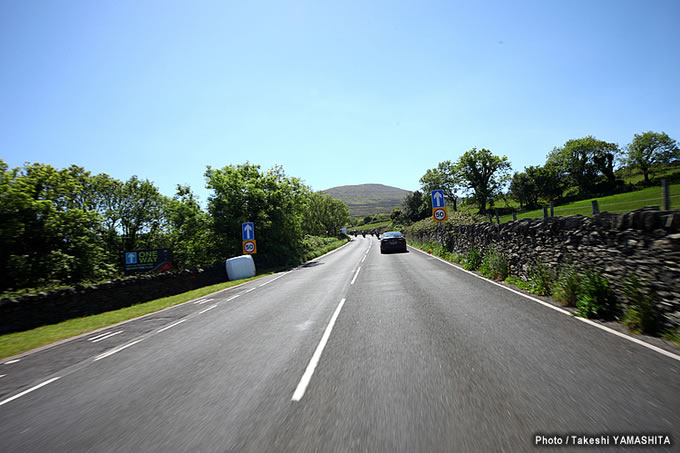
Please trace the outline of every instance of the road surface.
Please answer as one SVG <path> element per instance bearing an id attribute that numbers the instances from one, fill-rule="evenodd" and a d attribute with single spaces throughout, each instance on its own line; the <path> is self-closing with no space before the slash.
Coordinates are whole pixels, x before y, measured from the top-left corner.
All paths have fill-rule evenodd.
<path id="1" fill-rule="evenodd" d="M 460 451 L 524 451 L 536 449 L 536 435 L 544 442 L 570 443 L 584 435 L 592 441 L 608 439 L 614 452 L 614 435 L 668 436 L 673 445 L 658 448 L 673 451 L 680 441 L 680 360 L 672 354 L 663 354 L 607 332 L 483 280 L 412 248 L 408 253 L 380 255 L 378 239 L 359 237 L 332 253 L 289 272 L 270 276 L 149 316 L 94 333 L 0 364 L 0 452 L 105 452 L 344 451 L 411 452 Z"/>

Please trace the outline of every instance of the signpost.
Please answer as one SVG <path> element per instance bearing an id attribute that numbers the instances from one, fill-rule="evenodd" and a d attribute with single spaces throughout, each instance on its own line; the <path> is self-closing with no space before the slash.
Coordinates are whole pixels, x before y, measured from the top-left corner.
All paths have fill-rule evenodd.
<path id="1" fill-rule="evenodd" d="M 154 271 L 162 271 L 172 269 L 172 250 L 165 248 L 163 249 L 142 250 L 130 251 L 125 251 L 123 255 L 124 257 L 124 273 Z"/>
<path id="2" fill-rule="evenodd" d="M 431 192 L 432 202 L 432 210 L 433 220 L 436 222 L 440 222 L 448 220 L 447 210 L 445 204 L 445 199 L 444 195 L 443 190 L 434 190 Z"/>
<path id="3" fill-rule="evenodd" d="M 242 242 L 243 254 L 253 254 L 257 251 L 255 238 L 254 231 L 254 224 L 251 222 L 247 222 L 242 224 Z"/>

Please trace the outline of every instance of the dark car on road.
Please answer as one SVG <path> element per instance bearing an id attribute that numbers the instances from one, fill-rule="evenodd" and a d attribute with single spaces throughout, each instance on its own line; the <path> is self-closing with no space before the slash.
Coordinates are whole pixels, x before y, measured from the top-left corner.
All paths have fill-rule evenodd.
<path id="1" fill-rule="evenodd" d="M 380 249 L 381 253 L 385 253 L 390 251 L 394 251 L 407 252 L 407 244 L 405 239 L 401 232 L 395 231 L 393 232 L 387 232 L 383 234 L 380 240 Z"/>

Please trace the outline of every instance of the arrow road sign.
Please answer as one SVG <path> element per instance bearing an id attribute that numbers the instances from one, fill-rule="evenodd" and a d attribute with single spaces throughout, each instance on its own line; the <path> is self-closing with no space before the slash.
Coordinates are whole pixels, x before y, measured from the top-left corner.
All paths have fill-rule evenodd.
<path id="1" fill-rule="evenodd" d="M 254 226 L 252 222 L 247 222 L 242 224 L 242 239 L 243 241 L 252 240 L 254 239 Z"/>
<path id="2" fill-rule="evenodd" d="M 432 204 L 433 208 L 440 208 L 445 206 L 443 190 L 433 190 L 431 193 L 432 200 Z"/>

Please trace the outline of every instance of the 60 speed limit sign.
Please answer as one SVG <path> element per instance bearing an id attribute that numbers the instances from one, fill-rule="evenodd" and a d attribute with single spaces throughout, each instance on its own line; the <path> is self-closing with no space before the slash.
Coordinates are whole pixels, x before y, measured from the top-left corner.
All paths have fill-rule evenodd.
<path id="1" fill-rule="evenodd" d="M 243 249 L 243 253 L 246 254 L 252 254 L 256 253 L 256 241 L 254 240 L 246 240 L 242 242 Z"/>
<path id="2" fill-rule="evenodd" d="M 433 208 L 432 212 L 433 216 L 433 220 L 438 222 L 445 221 L 448 219 L 447 211 L 445 207 L 442 207 L 438 208 Z"/>

